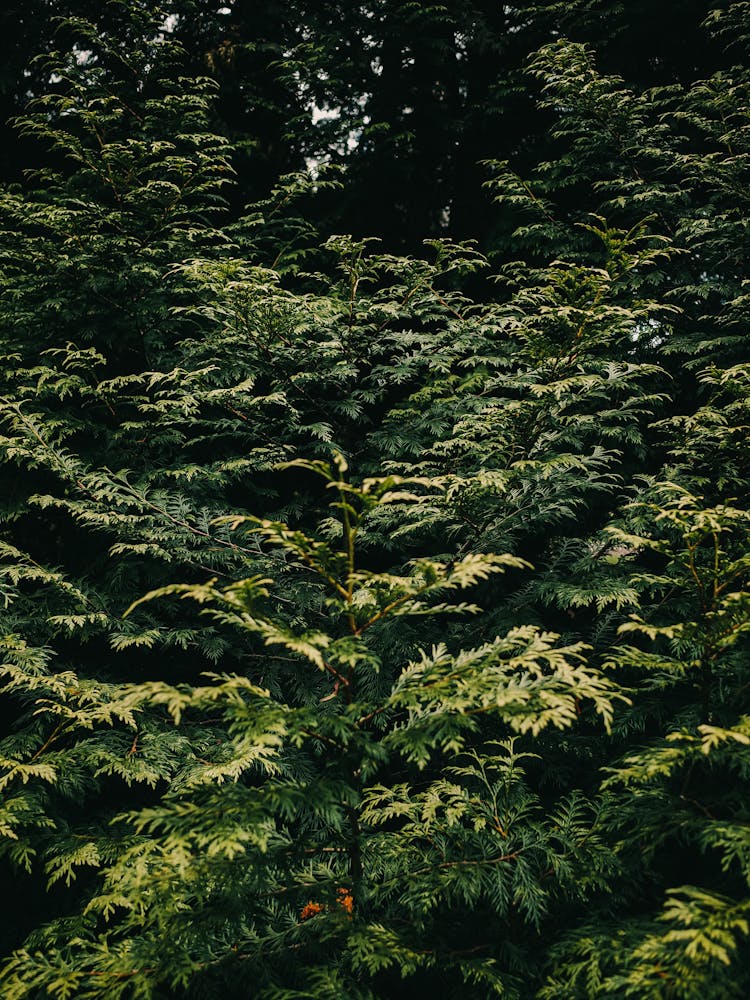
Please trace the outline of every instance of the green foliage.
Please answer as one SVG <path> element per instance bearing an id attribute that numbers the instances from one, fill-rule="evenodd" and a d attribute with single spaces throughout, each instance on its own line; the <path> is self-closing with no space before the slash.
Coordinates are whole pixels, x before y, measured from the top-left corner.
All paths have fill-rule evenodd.
<path id="1" fill-rule="evenodd" d="M 280 650 L 295 674 L 285 701 L 239 674 L 215 676 L 206 687 L 150 682 L 101 687 L 64 674 L 47 681 L 37 714 L 51 731 L 40 751 L 5 761 L 8 785 L 17 791 L 6 807 L 9 818 L 20 817 L 27 838 L 39 808 L 40 785 L 64 794 L 64 784 L 116 776 L 128 785 L 172 781 L 160 803 L 114 817 L 114 829 L 52 838 L 46 867 L 49 883 L 76 880 L 85 868 L 101 869 L 102 882 L 85 903 L 85 934 L 76 940 L 76 967 L 69 965 L 69 919 L 53 922 L 8 964 L 3 985 L 9 997 L 43 989 L 55 995 L 125 996 L 183 983 L 234 983 L 253 969 L 259 996 L 297 996 L 311 972 L 328 988 L 365 996 L 388 969 L 407 977 L 437 967 L 469 988 L 516 989 L 516 977 L 485 954 L 493 945 L 449 944 L 462 913 L 480 906 L 495 925 L 513 908 L 531 935 L 567 887 L 582 898 L 608 868 L 608 854 L 592 837 L 592 807 L 574 796 L 545 808 L 528 785 L 513 737 L 499 744 L 482 740 L 481 725 L 492 720 L 513 734 L 569 727 L 587 700 L 609 725 L 617 692 L 600 674 L 585 667 L 582 643 L 566 646 L 531 627 L 518 628 L 478 648 L 451 651 L 444 643 L 406 664 L 381 648 L 377 635 L 390 617 L 453 615 L 479 610 L 472 604 L 444 601 L 449 593 L 470 591 L 493 574 L 527 567 L 513 556 L 472 555 L 448 564 L 417 559 L 402 576 L 359 568 L 356 536 L 370 514 L 391 503 L 424 502 L 404 489 L 433 487 L 431 482 L 368 478 L 357 488 L 342 478 L 347 465 L 339 455 L 334 463 L 296 463 L 323 476 L 342 526 L 338 547 L 266 519 L 233 518 L 233 528 L 246 527 L 315 575 L 322 583 L 327 631 L 302 632 L 267 611 L 270 581 L 255 576 L 220 588 L 217 583 L 165 586 L 143 598 L 186 598 L 202 606 L 201 615 Z M 8 688 L 28 689 L 30 669 L 20 657 L 15 669 L 7 668 Z M 195 732 L 205 722 L 218 735 L 199 757 Z M 334 965 L 315 966 L 324 947 L 337 955 Z"/>
<path id="2" fill-rule="evenodd" d="M 470 63 L 500 50 L 494 16 L 480 4 L 360 6 L 317 14 L 300 3 L 265 12 L 254 49 L 216 26 L 244 27 L 244 10 L 120 3 L 63 22 L 28 83 L 36 98 L 16 125 L 42 166 L 0 191 L 0 463 L 0 712 L 0 885 L 29 902 L 3 930 L 0 993 L 13 998 L 394 997 L 739 999 L 749 992 L 750 513 L 750 373 L 746 333 L 747 70 L 724 57 L 701 80 L 674 51 L 625 80 L 616 64 L 625 10 L 612 4 L 612 30 L 594 52 L 600 3 L 506 9 L 507 53 L 541 42 L 521 86 L 515 62 L 492 94 L 507 110 L 538 103 L 546 134 L 489 148 L 495 230 L 485 252 L 425 223 L 423 252 L 400 257 L 391 242 L 319 229 L 371 195 L 374 211 L 391 197 L 400 163 L 377 184 L 385 150 L 426 171 L 432 146 L 406 127 L 407 116 L 445 109 L 438 146 L 463 122 L 477 138 L 477 76 L 450 68 L 461 101 L 432 90 L 408 112 L 393 86 L 406 75 L 413 95 L 457 45 Z M 227 109 L 232 54 L 255 68 L 275 55 L 273 96 L 253 77 L 248 91 L 287 111 L 295 156 L 278 155 L 259 118 L 223 139 L 216 121 Z M 739 53 L 748 35 L 746 4 L 729 4 L 706 22 L 706 61 L 726 41 Z M 374 71 L 348 43 L 330 74 L 332 18 L 353 25 L 384 79 L 361 97 Z M 253 156 L 270 182 L 242 212 L 236 191 Z M 308 101 L 338 112 L 315 138 L 293 113 Z M 433 194 L 446 192 L 464 153 L 440 154 Z M 404 180 L 410 222 L 429 218 L 433 203 Z M 195 74 L 195 39 L 211 36 L 210 79 Z M 414 79 L 399 61 L 401 30 L 414 42 Z M 302 160 L 352 161 L 348 175 L 319 162 L 299 172 Z M 548 43 L 550 17 L 572 34 Z"/>

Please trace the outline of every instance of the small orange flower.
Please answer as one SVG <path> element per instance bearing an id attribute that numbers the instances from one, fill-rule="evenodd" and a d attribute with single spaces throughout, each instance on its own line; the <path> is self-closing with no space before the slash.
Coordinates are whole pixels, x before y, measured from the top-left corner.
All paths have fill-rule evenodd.
<path id="1" fill-rule="evenodd" d="M 324 907 L 320 904 L 312 902 L 308 902 L 302 909 L 300 913 L 300 920 L 304 921 L 318 914 L 323 911 Z"/>
<path id="2" fill-rule="evenodd" d="M 339 906 L 341 906 L 350 915 L 353 911 L 354 901 L 350 890 L 342 887 L 337 890 L 337 901 Z"/>

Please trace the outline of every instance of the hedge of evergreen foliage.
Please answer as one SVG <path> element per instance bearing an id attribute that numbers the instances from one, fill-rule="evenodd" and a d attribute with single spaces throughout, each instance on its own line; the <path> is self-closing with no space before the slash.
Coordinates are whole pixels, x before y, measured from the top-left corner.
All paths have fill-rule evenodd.
<path id="1" fill-rule="evenodd" d="M 484 164 L 496 238 L 483 247 L 432 233 L 417 255 L 316 224 L 359 180 L 320 163 L 277 179 L 267 197 L 231 212 L 248 145 L 216 134 L 216 82 L 191 72 L 186 43 L 154 3 L 101 4 L 108 18 L 66 21 L 59 37 L 78 39 L 34 65 L 36 96 L 16 126 L 33 170 L 6 183 L 0 195 L 0 448 L 2 711 L 0 835 L 4 896 L 2 998 L 36 998 L 455 998 L 721 1000 L 750 995 L 750 342 L 747 331 L 750 230 L 750 4 L 727 3 L 704 22 L 706 52 L 722 54 L 706 77 L 643 86 L 600 71 L 590 46 L 558 37 L 535 51 L 520 77 L 546 128 L 512 160 Z"/>

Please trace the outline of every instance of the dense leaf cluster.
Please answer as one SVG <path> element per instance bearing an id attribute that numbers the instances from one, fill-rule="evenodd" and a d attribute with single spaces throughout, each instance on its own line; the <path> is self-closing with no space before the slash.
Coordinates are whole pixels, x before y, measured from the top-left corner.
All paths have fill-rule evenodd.
<path id="1" fill-rule="evenodd" d="M 537 135 L 488 149 L 477 92 L 452 77 L 453 99 L 432 88 L 454 43 L 480 92 L 499 33 L 488 4 L 331 6 L 324 18 L 300 3 L 266 7 L 297 38 L 264 97 L 266 111 L 310 100 L 336 112 L 317 134 L 291 115 L 287 140 L 311 170 L 283 173 L 238 110 L 281 37 L 259 35 L 255 48 L 210 38 L 227 16 L 241 26 L 244 7 L 164 9 L 131 0 L 75 11 L 28 77 L 33 100 L 16 125 L 35 168 L 0 190 L 0 532 L 1 659 L 0 879 L 24 904 L 3 929 L 0 993 L 10 999 L 508 997 L 529 1000 L 744 998 L 750 989 L 750 451 L 750 359 L 746 329 L 750 70 L 742 65 L 750 33 L 748 4 L 728 3 L 705 19 L 701 63 L 684 53 L 635 64 L 632 80 L 599 67 L 595 42 L 605 3 L 541 3 L 503 11 L 508 50 L 526 53 L 493 93 L 501 110 L 536 106 Z M 425 224 L 421 254 L 331 228 L 365 199 L 387 203 L 400 165 L 429 169 L 429 114 L 413 135 L 386 100 L 386 86 L 407 77 L 415 96 L 432 93 L 441 150 L 466 123 L 468 150 L 441 154 L 424 204 L 405 180 L 396 216 Z M 493 223 L 477 243 L 452 239 L 430 213 L 483 154 Z M 238 210 L 244 168 L 256 153 L 269 190 Z M 352 45 L 329 74 L 334 18 L 358 22 Z M 617 4 L 601 58 L 616 65 L 628 15 Z M 194 73 L 198 42 L 206 45 L 215 79 Z M 414 42 L 412 61 L 389 64 L 406 37 Z M 375 110 L 390 122 L 389 144 L 381 145 Z M 225 82 L 234 53 L 249 72 Z"/>

